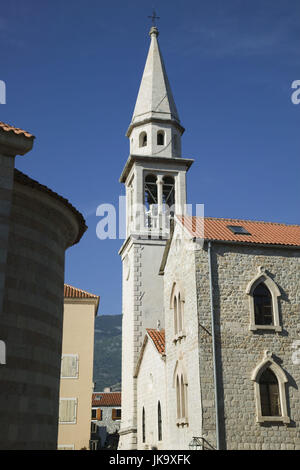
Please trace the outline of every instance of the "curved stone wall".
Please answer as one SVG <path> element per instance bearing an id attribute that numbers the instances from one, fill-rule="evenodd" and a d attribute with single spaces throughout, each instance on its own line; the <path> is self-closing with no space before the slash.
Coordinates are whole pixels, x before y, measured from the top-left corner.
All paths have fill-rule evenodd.
<path id="1" fill-rule="evenodd" d="M 0 367 L 0 449 L 56 449 L 57 439 L 61 350 L 62 332 L 65 248 L 77 242 L 85 229 L 83 218 L 68 202 L 48 189 L 22 174 L 22 178 L 15 178 L 10 219 L 10 227 L 7 258 L 5 268 L 5 281 L 3 311 L 0 316 L 0 338 L 6 343 L 6 364 Z"/>

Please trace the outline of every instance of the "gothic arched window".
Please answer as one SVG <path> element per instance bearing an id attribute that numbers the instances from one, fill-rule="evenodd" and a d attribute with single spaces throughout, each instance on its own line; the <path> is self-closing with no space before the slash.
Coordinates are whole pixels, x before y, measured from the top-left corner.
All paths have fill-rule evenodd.
<path id="1" fill-rule="evenodd" d="M 142 442 L 145 443 L 146 437 L 145 420 L 145 410 L 143 406 L 142 413 Z"/>
<path id="2" fill-rule="evenodd" d="M 274 330 L 278 332 L 282 331 L 282 326 L 280 325 L 279 310 L 279 298 L 282 294 L 274 281 L 267 273 L 262 266 L 258 266 L 258 274 L 249 283 L 246 289 L 246 293 L 249 295 L 250 309 L 250 330 L 253 331 L 261 329 L 270 330 Z"/>
<path id="3" fill-rule="evenodd" d="M 161 441 L 162 439 L 162 422 L 161 409 L 161 405 L 159 400 L 158 405 L 158 441 Z"/>
<path id="4" fill-rule="evenodd" d="M 181 417 L 181 407 L 180 390 L 179 377 L 177 374 L 176 381 L 176 393 L 177 411 L 177 419 L 179 420 Z"/>
<path id="5" fill-rule="evenodd" d="M 181 338 L 185 337 L 184 320 L 184 315 L 183 317 L 184 309 L 184 293 L 182 288 L 178 284 L 174 282 L 171 293 L 170 308 L 173 312 L 174 332 L 175 337 L 174 338 L 174 342 L 176 342 Z"/>
<path id="6" fill-rule="evenodd" d="M 280 399 L 279 394 L 279 390 L 278 381 L 275 375 L 268 367 L 261 375 L 259 381 L 260 392 L 261 406 L 261 410 L 262 416 L 281 416 Z"/>
<path id="7" fill-rule="evenodd" d="M 143 147 L 147 146 L 147 133 L 145 132 L 141 132 L 139 136 L 139 147 Z"/>
<path id="8" fill-rule="evenodd" d="M 255 314 L 255 324 L 260 325 L 272 325 L 273 323 L 272 301 L 272 297 L 270 291 L 264 283 L 260 283 L 253 291 L 254 306 Z"/>
<path id="9" fill-rule="evenodd" d="M 178 333 L 178 313 L 177 302 L 177 298 L 178 297 L 174 296 L 174 332 L 176 336 Z"/>
<path id="10" fill-rule="evenodd" d="M 178 426 L 184 425 L 188 424 L 188 408 L 187 391 L 188 387 L 187 378 L 183 364 L 180 359 L 176 364 L 173 377 L 173 387 L 175 388 L 177 408 L 177 420 L 176 422 Z"/>
<path id="11" fill-rule="evenodd" d="M 254 387 L 256 406 L 256 419 L 258 423 L 269 422 L 282 422 L 288 424 L 290 421 L 287 408 L 286 385 L 288 380 L 284 371 L 273 359 L 273 355 L 271 351 L 266 350 L 264 353 L 264 357 L 260 364 L 259 363 L 252 373 L 251 379 L 254 383 Z"/>
<path id="12" fill-rule="evenodd" d="M 180 391 L 181 397 L 181 418 L 185 418 L 186 416 L 186 400 L 185 391 L 185 387 L 183 379 L 183 375 L 181 375 Z"/>
<path id="13" fill-rule="evenodd" d="M 162 131 L 158 131 L 157 134 L 157 145 L 164 145 L 164 132 Z"/>

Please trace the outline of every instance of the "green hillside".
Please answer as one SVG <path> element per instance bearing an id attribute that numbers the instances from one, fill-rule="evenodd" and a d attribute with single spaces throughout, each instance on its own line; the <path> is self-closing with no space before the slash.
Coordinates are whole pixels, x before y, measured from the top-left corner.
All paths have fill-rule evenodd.
<path id="1" fill-rule="evenodd" d="M 99 315 L 95 321 L 94 359 L 94 375 L 95 391 L 103 391 L 104 387 L 112 387 L 115 391 L 120 390 L 121 378 L 121 346 L 122 342 L 121 338 L 122 330 L 122 315 Z"/>

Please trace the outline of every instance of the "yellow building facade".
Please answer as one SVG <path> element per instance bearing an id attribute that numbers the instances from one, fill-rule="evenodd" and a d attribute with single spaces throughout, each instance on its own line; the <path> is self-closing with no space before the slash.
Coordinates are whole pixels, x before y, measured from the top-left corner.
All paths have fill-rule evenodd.
<path id="1" fill-rule="evenodd" d="M 93 367 L 94 345 L 94 324 L 100 297 L 65 284 L 64 293 L 64 310 L 60 389 L 58 450 L 76 450 L 89 449 L 91 426 L 91 407 L 93 388 Z"/>

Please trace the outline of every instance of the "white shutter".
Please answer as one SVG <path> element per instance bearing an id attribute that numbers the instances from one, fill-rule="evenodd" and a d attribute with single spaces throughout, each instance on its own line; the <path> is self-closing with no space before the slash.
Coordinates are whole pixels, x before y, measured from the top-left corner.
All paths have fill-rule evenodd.
<path id="1" fill-rule="evenodd" d="M 64 354 L 62 355 L 61 364 L 61 378 L 78 378 L 78 355 L 74 354 Z"/>
<path id="2" fill-rule="evenodd" d="M 59 422 L 62 423 L 72 423 L 72 424 L 76 423 L 77 405 L 77 399 L 75 398 L 62 398 L 61 400 L 60 398 L 59 415 Z"/>

